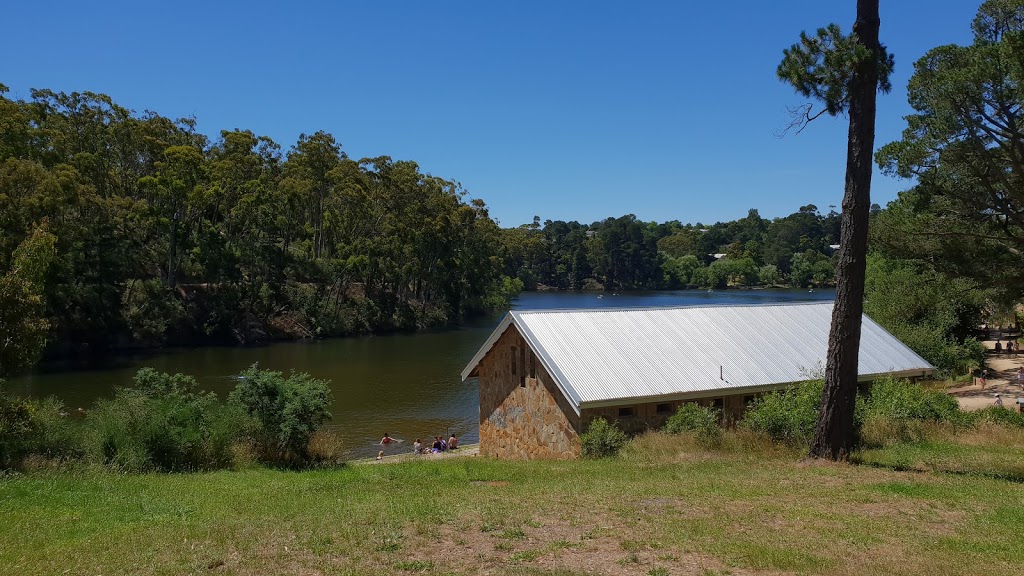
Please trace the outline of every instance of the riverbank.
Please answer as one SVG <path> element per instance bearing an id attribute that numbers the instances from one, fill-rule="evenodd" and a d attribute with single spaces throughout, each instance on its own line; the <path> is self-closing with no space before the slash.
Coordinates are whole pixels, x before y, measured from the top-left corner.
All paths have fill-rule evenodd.
<path id="1" fill-rule="evenodd" d="M 891 573 L 939 576 L 969 573 L 1017 574 L 1024 557 L 1018 541 L 1024 514 L 1024 432 L 1004 430 L 996 441 L 991 434 L 964 440 L 970 444 L 942 442 L 896 446 L 857 455 L 866 465 L 808 464 L 798 454 L 776 447 L 707 451 L 685 437 L 649 434 L 631 443 L 619 458 L 597 461 L 501 462 L 484 458 L 442 458 L 304 472 L 258 469 L 203 474 L 121 475 L 85 471 L 0 477 L 0 574 L 368 574 L 628 575 L 655 574 L 840 574 Z M 997 461 L 1004 466 L 996 476 L 985 467 Z"/>
<path id="2" fill-rule="evenodd" d="M 135 373 L 144 366 L 168 373 L 184 373 L 194 377 L 201 388 L 225 397 L 237 383 L 237 374 L 254 364 L 269 370 L 307 372 L 316 378 L 329 380 L 334 400 L 329 428 L 342 439 L 345 459 L 373 457 L 385 431 L 409 444 L 417 438 L 456 434 L 465 444 L 478 441 L 479 404 L 478 389 L 474 382 L 462 382 L 458 375 L 500 321 L 502 314 L 470 320 L 458 328 L 367 337 L 334 338 L 282 343 L 258 347 L 206 347 L 166 349 L 155 355 L 120 359 L 112 367 L 66 371 L 39 372 L 8 380 L 6 390 L 13 395 L 43 398 L 56 395 L 69 410 L 88 409 L 99 399 L 111 397 L 116 386 L 130 386 Z M 715 292 L 693 291 L 632 292 L 598 298 L 596 294 L 562 293 L 524 293 L 512 304 L 515 309 L 684 306 L 690 305 L 753 304 L 833 299 L 832 291 L 740 290 Z"/>

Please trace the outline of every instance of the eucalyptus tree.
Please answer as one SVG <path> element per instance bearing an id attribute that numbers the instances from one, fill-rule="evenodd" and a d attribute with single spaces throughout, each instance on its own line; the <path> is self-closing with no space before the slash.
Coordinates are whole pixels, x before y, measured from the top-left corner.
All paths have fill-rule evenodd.
<path id="1" fill-rule="evenodd" d="M 164 281 L 169 288 L 175 287 L 182 254 L 188 246 L 193 228 L 204 213 L 209 197 L 206 169 L 206 161 L 202 151 L 192 146 L 173 146 L 165 150 L 163 161 L 156 163 L 156 175 L 142 178 L 139 183 L 149 191 L 149 202 L 166 237 Z"/>
<path id="2" fill-rule="evenodd" d="M 893 66 L 893 58 L 879 42 L 879 0 L 858 0 L 853 34 L 845 35 L 835 23 L 818 30 L 814 37 L 801 32 L 800 42 L 787 49 L 778 70 L 779 78 L 791 84 L 802 96 L 820 101 L 825 106 L 815 113 L 812 103 L 799 109 L 793 118 L 795 127 L 802 129 L 807 123 L 823 114 L 836 115 L 844 113 L 849 115 L 847 159 L 840 245 L 837 263 L 837 288 L 827 352 L 825 382 L 815 433 L 809 456 L 836 460 L 848 457 L 854 438 L 854 418 L 864 291 L 876 101 L 877 91 L 888 92 L 891 87 L 888 78 Z"/>
<path id="3" fill-rule="evenodd" d="M 55 237 L 46 230 L 46 223 L 42 222 L 14 251 L 11 268 L 0 276 L 0 376 L 18 372 L 33 365 L 43 350 L 50 325 L 45 316 L 45 301 L 43 290 L 45 276 L 54 256 Z"/>

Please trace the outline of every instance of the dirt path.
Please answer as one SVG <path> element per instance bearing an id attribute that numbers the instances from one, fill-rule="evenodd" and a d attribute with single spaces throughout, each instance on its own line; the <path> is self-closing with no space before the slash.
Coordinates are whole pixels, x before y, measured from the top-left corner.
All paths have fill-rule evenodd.
<path id="1" fill-rule="evenodd" d="M 995 338 L 981 342 L 990 351 L 985 360 L 989 374 L 985 388 L 981 388 L 977 378 L 971 383 L 949 389 L 950 394 L 957 398 L 962 408 L 966 410 L 978 410 L 994 404 L 996 393 L 1000 394 L 1006 408 L 1017 408 L 1016 401 L 1018 397 L 1024 398 L 1024 392 L 1017 384 L 1016 374 L 1018 369 L 1024 365 L 1024 353 L 1015 354 L 1012 358 L 1004 353 L 998 355 L 994 353 Z M 1002 338 L 1004 345 L 1006 340 Z"/>

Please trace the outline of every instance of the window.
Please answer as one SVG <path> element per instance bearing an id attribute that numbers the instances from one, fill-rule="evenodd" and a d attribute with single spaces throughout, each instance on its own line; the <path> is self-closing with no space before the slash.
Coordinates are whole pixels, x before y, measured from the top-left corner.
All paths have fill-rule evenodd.
<path id="1" fill-rule="evenodd" d="M 634 407 L 623 407 L 618 409 L 618 417 L 623 418 L 627 418 L 635 416 Z"/>
<path id="2" fill-rule="evenodd" d="M 712 400 L 711 405 L 712 408 L 718 410 L 724 410 L 724 398 L 717 398 Z"/>
<path id="3" fill-rule="evenodd" d="M 755 400 L 755 396 L 753 395 L 746 395 L 743 397 L 743 401 L 745 406 L 749 406 Z"/>
<path id="4" fill-rule="evenodd" d="M 669 403 L 661 403 L 656 405 L 656 414 L 667 414 L 671 412 L 672 405 Z"/>
<path id="5" fill-rule="evenodd" d="M 519 349 L 519 359 L 520 387 L 525 387 L 526 372 L 525 357 L 525 347 L 522 342 Z"/>

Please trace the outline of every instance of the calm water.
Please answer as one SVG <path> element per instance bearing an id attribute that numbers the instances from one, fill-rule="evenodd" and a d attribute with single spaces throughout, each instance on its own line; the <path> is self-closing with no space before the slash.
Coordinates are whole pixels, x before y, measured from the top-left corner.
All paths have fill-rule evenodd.
<path id="1" fill-rule="evenodd" d="M 89 406 L 96 398 L 110 396 L 115 387 L 128 385 L 137 369 L 146 365 L 167 372 L 192 374 L 203 387 L 225 396 L 235 385 L 237 372 L 256 362 L 262 367 L 287 372 L 293 369 L 331 380 L 334 399 L 330 426 L 341 432 L 351 456 L 375 455 L 378 441 L 385 431 L 407 442 L 396 448 L 404 451 L 415 438 L 454 433 L 465 443 L 475 443 L 478 433 L 478 392 L 474 384 L 460 382 L 459 373 L 501 319 L 500 314 L 457 329 L 423 333 L 276 344 L 257 348 L 205 348 L 168 350 L 152 356 L 120 359 L 114 367 L 76 371 L 41 372 L 7 382 L 14 394 L 40 396 L 55 395 L 72 408 Z M 515 309 L 630 307 L 717 304 L 739 304 L 834 299 L 834 290 L 751 290 L 747 291 L 687 291 L 610 294 L 545 292 L 524 294 L 512 304 Z"/>

